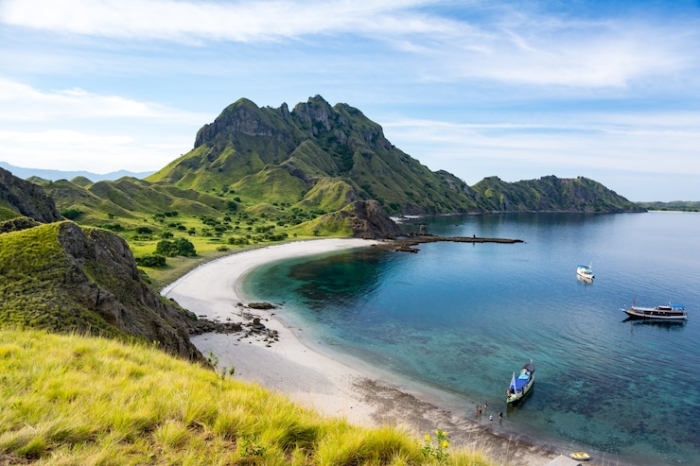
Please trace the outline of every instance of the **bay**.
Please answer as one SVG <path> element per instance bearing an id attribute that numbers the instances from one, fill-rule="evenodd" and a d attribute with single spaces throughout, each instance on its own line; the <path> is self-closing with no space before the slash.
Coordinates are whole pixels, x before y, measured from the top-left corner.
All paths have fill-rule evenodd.
<path id="1" fill-rule="evenodd" d="M 420 218 L 401 225 L 404 232 L 418 231 L 420 221 L 430 233 L 448 236 L 479 236 L 523 239 L 523 244 L 430 243 L 419 246 L 419 254 L 405 254 L 371 248 L 277 262 L 263 266 L 247 276 L 243 287 L 248 295 L 285 305 L 321 345 L 372 363 L 401 379 L 429 385 L 457 398 L 464 410 L 488 399 L 492 410 L 505 412 L 503 428 L 549 444 L 575 446 L 604 454 L 608 460 L 642 464 L 700 464 L 700 312 L 700 213 L 652 212 L 639 214 L 519 214 Z M 634 301 L 641 306 L 683 302 L 691 315 L 685 324 L 631 322 L 622 311 Z M 519 406 L 506 408 L 505 392 L 513 372 L 532 359 L 537 367 L 535 389 Z M 578 280 L 575 271 L 578 263 L 591 264 L 596 276 L 592 283 Z"/>

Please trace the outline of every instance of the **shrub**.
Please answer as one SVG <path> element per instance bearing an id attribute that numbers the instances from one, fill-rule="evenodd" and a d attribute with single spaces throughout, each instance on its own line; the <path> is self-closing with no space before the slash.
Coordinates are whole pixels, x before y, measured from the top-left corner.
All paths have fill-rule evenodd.
<path id="1" fill-rule="evenodd" d="M 172 241 L 166 240 L 159 241 L 157 244 L 155 254 L 170 257 L 180 256 L 193 257 L 197 255 L 194 245 L 191 242 L 184 238 L 178 238 Z"/>
<path id="2" fill-rule="evenodd" d="M 161 255 L 153 254 L 155 255 L 150 255 L 139 257 L 135 257 L 135 261 L 137 265 L 147 267 L 164 267 L 166 264 L 166 258 Z"/>
<path id="3" fill-rule="evenodd" d="M 83 212 L 77 209 L 68 209 L 61 212 L 60 213 L 61 215 L 67 219 L 71 220 L 75 220 L 81 216 Z"/>

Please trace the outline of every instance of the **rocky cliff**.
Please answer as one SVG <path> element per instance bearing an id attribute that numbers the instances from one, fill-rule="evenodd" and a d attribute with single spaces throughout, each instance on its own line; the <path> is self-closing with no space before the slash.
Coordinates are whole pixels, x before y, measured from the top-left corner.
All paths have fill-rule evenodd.
<path id="1" fill-rule="evenodd" d="M 10 172 L 0 167 L 0 221 L 6 220 L 10 218 L 23 216 L 28 217 L 43 223 L 55 222 L 62 218 L 55 206 L 53 199 L 46 195 L 41 187 L 29 182 L 16 177 Z"/>
<path id="2" fill-rule="evenodd" d="M 196 361 L 204 361 L 203 355 L 189 342 L 189 335 L 198 325 L 196 316 L 154 292 L 142 279 L 127 243 L 120 237 L 106 230 L 90 228 L 84 229 L 72 222 L 66 221 L 0 235 L 0 275 L 3 279 L 0 285 L 0 323 L 23 327 L 42 328 L 51 331 L 88 333 L 103 336 L 131 339 L 156 345 L 174 355 Z"/>

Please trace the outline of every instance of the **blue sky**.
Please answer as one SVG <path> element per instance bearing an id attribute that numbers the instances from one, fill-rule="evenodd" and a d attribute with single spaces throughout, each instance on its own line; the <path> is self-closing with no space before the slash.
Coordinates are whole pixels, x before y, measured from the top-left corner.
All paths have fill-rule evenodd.
<path id="1" fill-rule="evenodd" d="M 510 182 L 549 175 L 593 178 L 633 201 L 700 200 L 700 1 L 468 1 L 388 0 L 379 2 L 295 0 L 264 1 L 128 0 L 0 0 L 0 161 L 24 167 L 98 172 L 157 170 L 192 148 L 197 129 L 213 120 L 226 106 L 244 96 L 261 106 L 294 105 L 318 94 L 332 104 L 343 101 L 380 124 L 390 142 L 434 170 L 446 169 L 471 185 L 490 175 Z"/>

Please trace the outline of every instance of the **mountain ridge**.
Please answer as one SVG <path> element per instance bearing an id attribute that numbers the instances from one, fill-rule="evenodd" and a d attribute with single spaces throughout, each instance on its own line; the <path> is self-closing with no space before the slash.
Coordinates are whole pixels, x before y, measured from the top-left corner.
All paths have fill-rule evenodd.
<path id="1" fill-rule="evenodd" d="M 543 211 L 604 212 L 644 211 L 638 206 L 600 184 L 582 177 L 567 179 L 550 176 L 513 183 L 505 183 L 495 177 L 485 179 L 471 187 L 458 177 L 444 170 L 432 171 L 415 159 L 394 146 L 384 135 L 381 125 L 369 119 L 359 110 L 344 103 L 330 104 L 318 95 L 295 105 L 291 111 L 285 102 L 278 108 L 258 107 L 248 99 L 240 99 L 226 107 L 212 123 L 205 124 L 196 134 L 194 148 L 145 180 L 205 191 L 216 190 L 232 190 L 255 201 L 280 202 L 284 200 L 294 205 L 318 208 L 321 201 L 309 195 L 317 184 L 323 183 L 329 193 L 335 193 L 334 202 L 325 197 L 323 201 L 337 207 L 359 200 L 376 199 L 390 215 Z M 327 188 L 338 184 L 344 188 Z"/>

